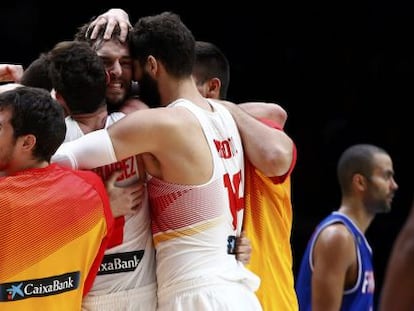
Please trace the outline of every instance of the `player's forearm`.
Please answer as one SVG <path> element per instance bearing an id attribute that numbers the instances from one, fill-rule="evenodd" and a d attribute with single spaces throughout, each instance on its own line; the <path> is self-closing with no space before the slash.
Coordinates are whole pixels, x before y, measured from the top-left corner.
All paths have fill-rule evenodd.
<path id="1" fill-rule="evenodd" d="M 268 176 L 282 176 L 288 171 L 292 162 L 294 150 L 293 142 L 287 134 L 281 131 L 271 128 L 255 119 L 254 117 L 245 112 L 236 105 L 228 103 L 227 107 L 232 114 L 238 126 L 243 142 L 244 151 L 252 164 L 263 173 Z"/>
<path id="2" fill-rule="evenodd" d="M 62 144 L 52 158 L 52 162 L 58 163 L 63 166 L 70 167 L 76 169 L 89 169 L 109 164 L 117 161 L 110 137 L 105 129 L 95 131 L 83 136 L 80 138 L 73 141 Z"/>
<path id="3" fill-rule="evenodd" d="M 279 105 L 275 103 L 257 102 L 247 102 L 238 104 L 238 106 L 248 113 L 253 116 L 257 119 L 268 119 L 273 121 L 277 123 L 280 128 L 283 128 L 286 122 L 287 118 L 287 112 Z"/>

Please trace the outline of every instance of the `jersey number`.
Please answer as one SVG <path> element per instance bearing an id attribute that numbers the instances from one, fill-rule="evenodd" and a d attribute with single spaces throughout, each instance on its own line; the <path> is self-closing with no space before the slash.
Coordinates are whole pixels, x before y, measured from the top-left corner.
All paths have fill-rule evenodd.
<path id="1" fill-rule="evenodd" d="M 237 212 L 244 208 L 244 198 L 239 196 L 239 191 L 241 184 L 241 170 L 230 178 L 229 174 L 223 175 L 224 184 L 227 190 L 230 206 L 231 213 L 233 218 L 233 229 L 235 230 L 237 227 Z"/>

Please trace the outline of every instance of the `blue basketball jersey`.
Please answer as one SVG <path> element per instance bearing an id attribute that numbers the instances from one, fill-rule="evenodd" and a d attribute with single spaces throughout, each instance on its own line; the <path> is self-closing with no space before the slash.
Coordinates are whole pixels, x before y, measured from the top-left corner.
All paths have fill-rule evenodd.
<path id="1" fill-rule="evenodd" d="M 312 308 L 312 302 L 311 281 L 313 268 L 312 255 L 316 240 L 322 230 L 333 223 L 341 223 L 345 225 L 354 237 L 356 245 L 358 265 L 358 277 L 354 286 L 350 289 L 344 291 L 340 311 L 372 311 L 374 303 L 374 294 L 375 284 L 372 260 L 372 251 L 370 246 L 364 235 L 352 221 L 350 218 L 338 212 L 333 212 L 319 223 L 311 237 L 303 256 L 296 284 L 296 290 L 299 302 L 299 311 L 310 311 Z"/>

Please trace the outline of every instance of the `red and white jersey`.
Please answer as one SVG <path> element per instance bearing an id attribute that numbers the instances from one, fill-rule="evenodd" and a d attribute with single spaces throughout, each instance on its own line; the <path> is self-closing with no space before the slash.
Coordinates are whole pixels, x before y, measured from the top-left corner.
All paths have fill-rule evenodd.
<path id="1" fill-rule="evenodd" d="M 244 206 L 243 202 L 244 186 L 244 167 L 242 143 L 235 123 L 230 113 L 218 103 L 210 102 L 215 111 L 209 112 L 204 110 L 184 99 L 179 99 L 169 106 L 181 106 L 190 110 L 198 119 L 202 127 L 210 148 L 214 166 L 211 178 L 207 183 L 200 185 L 182 185 L 169 183 L 154 177 L 150 178 L 147 185 L 151 205 L 153 236 L 157 259 L 157 271 L 158 293 L 159 297 L 176 287 L 186 287 L 186 283 L 192 286 L 199 286 L 205 283 L 220 282 L 243 283 L 253 290 L 257 289 L 259 282 L 258 278 L 236 261 L 235 256 L 227 253 L 228 237 L 236 235 L 241 222 L 240 215 Z"/>
<path id="2" fill-rule="evenodd" d="M 109 293 L 113 293 L 125 290 L 134 289 L 156 283 L 155 270 L 155 253 L 152 238 L 148 199 L 146 195 L 143 203 L 136 214 L 119 217 L 115 219 L 113 239 L 110 241 L 93 286 L 88 296 L 104 295 Z M 122 169 L 123 172 L 116 182 L 118 186 L 126 186 L 138 181 L 139 177 L 139 168 L 136 156 L 133 156 L 121 161 L 93 169 L 104 180 L 108 179 L 115 170 Z M 65 118 L 67 129 L 65 142 L 76 139 L 84 135 L 77 122 L 70 117 Z M 122 113 L 116 112 L 108 115 L 105 126 L 106 128 L 126 115 Z"/>

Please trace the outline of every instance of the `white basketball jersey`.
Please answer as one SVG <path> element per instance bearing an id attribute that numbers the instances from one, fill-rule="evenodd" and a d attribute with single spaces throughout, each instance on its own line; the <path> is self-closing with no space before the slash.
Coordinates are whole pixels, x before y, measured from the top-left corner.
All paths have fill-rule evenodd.
<path id="1" fill-rule="evenodd" d="M 190 283 L 194 286 L 198 286 L 207 279 L 244 283 L 255 291 L 259 284 L 258 278 L 242 266 L 237 263 L 235 256 L 227 253 L 228 237 L 236 235 L 241 225 L 241 214 L 244 207 L 243 201 L 244 189 L 244 167 L 242 143 L 235 123 L 230 113 L 222 105 L 209 101 L 215 112 L 209 112 L 204 110 L 184 99 L 179 99 L 169 106 L 181 106 L 190 110 L 198 119 L 202 127 L 210 148 L 214 165 L 214 169 L 211 179 L 203 185 L 184 185 L 172 184 L 153 177 L 148 182 L 148 191 L 153 215 L 152 220 L 153 236 L 157 257 L 157 278 L 159 295 L 171 288 Z"/>
<path id="2" fill-rule="evenodd" d="M 93 286 L 88 296 L 102 295 L 142 287 L 156 282 L 155 271 L 155 257 L 152 239 L 148 199 L 146 195 L 143 203 L 136 214 L 116 218 L 114 232 L 110 245 L 106 252 Z M 133 156 L 118 162 L 94 169 L 94 171 L 105 181 L 115 170 L 122 169 L 123 172 L 116 182 L 118 186 L 126 186 L 138 181 L 139 177 L 139 167 L 137 158 Z M 70 117 L 65 118 L 67 129 L 65 142 L 76 139 L 84 135 L 77 122 Z M 105 126 L 106 128 L 126 115 L 122 113 L 117 112 L 110 114 L 107 118 Z"/>

